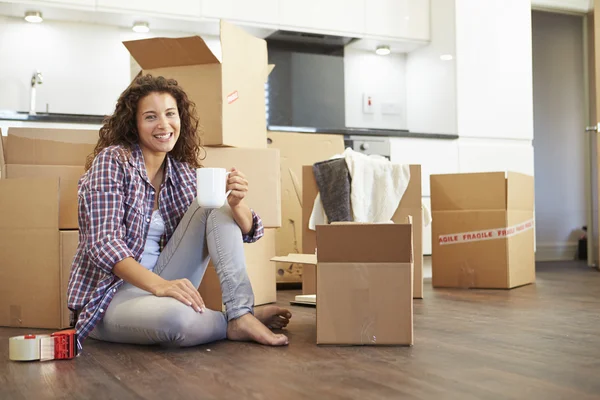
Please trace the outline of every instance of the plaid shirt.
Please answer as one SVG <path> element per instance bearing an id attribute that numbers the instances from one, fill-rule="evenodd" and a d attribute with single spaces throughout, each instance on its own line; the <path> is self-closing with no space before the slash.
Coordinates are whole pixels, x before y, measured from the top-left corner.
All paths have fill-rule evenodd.
<path id="1" fill-rule="evenodd" d="M 68 289 L 68 307 L 79 314 L 75 327 L 80 341 L 84 340 L 102 318 L 118 288 L 123 284 L 123 280 L 112 273 L 113 265 L 130 256 L 139 262 L 142 256 L 154 206 L 155 191 L 147 175 L 142 153 L 140 147 L 135 145 L 130 154 L 121 146 L 111 146 L 100 152 L 96 157 L 91 168 L 80 178 L 78 191 L 79 201 L 79 244 L 72 265 Z M 169 240 L 183 216 L 196 197 L 196 171 L 184 163 L 178 162 L 167 155 L 164 178 L 159 195 L 159 209 L 165 221 L 165 233 L 161 239 L 161 250 Z M 243 237 L 244 243 L 254 242 L 262 237 L 264 232 L 261 219 L 252 210 L 253 222 L 253 231 Z"/>

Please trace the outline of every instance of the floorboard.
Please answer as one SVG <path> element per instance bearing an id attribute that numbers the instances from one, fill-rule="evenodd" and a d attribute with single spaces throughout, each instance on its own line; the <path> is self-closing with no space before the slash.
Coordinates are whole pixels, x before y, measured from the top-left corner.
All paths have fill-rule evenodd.
<path id="1" fill-rule="evenodd" d="M 386 398 L 439 399 L 579 399 L 600 399 L 600 273 L 580 263 L 539 263 L 536 284 L 512 290 L 435 290 L 426 282 L 424 299 L 415 301 L 415 345 L 411 347 L 359 347 L 315 346 L 315 308 L 288 305 L 298 290 L 278 291 L 279 303 L 291 308 L 294 316 L 287 331 L 291 344 L 285 348 L 270 348 L 248 343 L 221 342 L 180 350 L 103 343 L 90 340 L 86 342 L 85 352 L 74 361 L 16 363 L 8 361 L 8 337 L 37 331 L 0 328 L 0 399 L 292 399 L 382 399 Z"/>

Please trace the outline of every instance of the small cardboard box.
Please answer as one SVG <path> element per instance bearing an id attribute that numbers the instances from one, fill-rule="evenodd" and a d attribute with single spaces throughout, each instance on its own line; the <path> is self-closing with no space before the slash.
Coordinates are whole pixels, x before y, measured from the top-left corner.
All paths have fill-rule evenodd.
<path id="1" fill-rule="evenodd" d="M 276 231 L 276 239 L 277 255 L 283 255 L 302 252 L 302 166 L 311 165 L 317 162 L 328 159 L 337 154 L 343 153 L 344 149 L 343 135 L 284 132 L 277 132 L 269 131 L 267 135 L 270 148 L 278 149 L 280 153 L 281 171 L 281 201 L 282 227 Z M 277 263 L 277 282 L 302 282 L 302 266 L 298 264 Z"/>
<path id="2" fill-rule="evenodd" d="M 263 237 L 256 242 L 252 243 L 244 243 L 245 256 L 248 275 L 253 289 L 256 306 L 276 302 L 276 277 L 274 272 L 275 268 L 270 259 L 275 256 L 275 229 L 265 229 Z M 203 299 L 207 308 L 218 311 L 224 310 L 224 306 L 222 302 L 222 293 L 218 276 L 211 260 L 199 288 L 199 292 Z"/>
<path id="3" fill-rule="evenodd" d="M 0 143 L 0 166 L 3 179 L 24 178 L 59 178 L 60 183 L 59 200 L 59 209 L 57 215 L 59 229 L 78 229 L 78 207 L 77 188 L 78 180 L 84 172 L 84 165 L 87 156 L 92 153 L 98 137 L 98 132 L 94 130 L 68 130 L 25 128 L 9 128 L 7 136 L 2 136 Z"/>
<path id="4" fill-rule="evenodd" d="M 252 36 L 232 24 L 220 21 L 220 39 L 222 58 L 214 54 L 202 38 L 198 36 L 175 38 L 155 38 L 123 42 L 131 55 L 142 68 L 142 73 L 176 79 L 183 88 L 189 97 L 196 105 L 200 120 L 200 133 L 203 137 L 203 146 L 227 146 L 247 148 L 266 148 L 266 121 L 265 84 L 273 67 L 268 65 L 266 41 Z"/>
<path id="5" fill-rule="evenodd" d="M 317 320 L 317 344 L 364 345 L 413 345 L 413 249 L 412 224 L 374 224 L 336 223 L 329 225 L 317 225 L 317 255 L 307 254 L 291 254 L 286 257 L 274 257 L 271 261 L 287 261 L 316 266 L 317 286 L 316 294 Z"/>
<path id="6" fill-rule="evenodd" d="M 492 172 L 490 173 L 474 173 L 435 175 L 430 176 L 431 189 L 432 223 L 432 285 L 436 287 L 508 289 L 535 282 L 534 227 L 534 180 L 532 176 L 509 172 Z"/>
<path id="7" fill-rule="evenodd" d="M 414 298 L 423 299 L 423 253 L 422 249 L 423 221 L 421 178 L 421 165 L 410 165 L 410 182 L 392 219 L 393 223 L 402 223 L 408 216 L 412 217 L 413 231 L 413 241 L 414 277 L 413 292 Z M 314 254 L 317 247 L 315 231 L 309 229 L 309 220 L 318 191 L 317 185 L 311 165 L 305 165 L 303 169 L 302 239 L 302 253 L 309 254 Z M 316 290 L 316 272 L 313 266 L 304 266 L 302 284 L 303 294 L 314 294 Z"/>
<path id="8" fill-rule="evenodd" d="M 71 265 L 78 242 L 78 231 L 59 231 L 58 223 L 59 197 L 59 178 L 33 178 L 29 179 L 0 179 L 0 254 L 2 261 L 0 272 L 0 326 L 57 329 L 69 327 L 70 313 L 66 306 L 66 291 Z"/>
<path id="9" fill-rule="evenodd" d="M 206 167 L 217 167 L 229 169 L 234 167 L 246 175 L 249 185 L 249 190 L 247 196 L 244 200 L 248 206 L 252 208 L 261 217 L 263 224 L 266 228 L 276 228 L 281 226 L 281 197 L 280 158 L 278 149 L 227 148 L 210 147 L 206 149 L 206 157 L 200 163 Z"/>

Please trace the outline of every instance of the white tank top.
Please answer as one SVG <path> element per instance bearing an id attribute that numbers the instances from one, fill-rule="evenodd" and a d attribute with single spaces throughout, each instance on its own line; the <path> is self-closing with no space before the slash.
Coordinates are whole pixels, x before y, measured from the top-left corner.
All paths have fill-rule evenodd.
<path id="1" fill-rule="evenodd" d="M 152 272 L 160 254 L 160 241 L 165 229 L 164 221 L 159 211 L 160 210 L 155 210 L 152 215 L 144 250 L 140 264 Z"/>

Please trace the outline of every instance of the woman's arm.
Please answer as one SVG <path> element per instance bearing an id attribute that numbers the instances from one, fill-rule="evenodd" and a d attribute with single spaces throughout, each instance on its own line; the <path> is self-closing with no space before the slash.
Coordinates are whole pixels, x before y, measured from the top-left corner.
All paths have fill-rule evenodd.
<path id="1" fill-rule="evenodd" d="M 236 206 L 231 208 L 234 220 L 238 225 L 242 231 L 242 235 L 246 235 L 250 234 L 254 227 L 253 214 L 251 209 L 242 201 Z"/>

